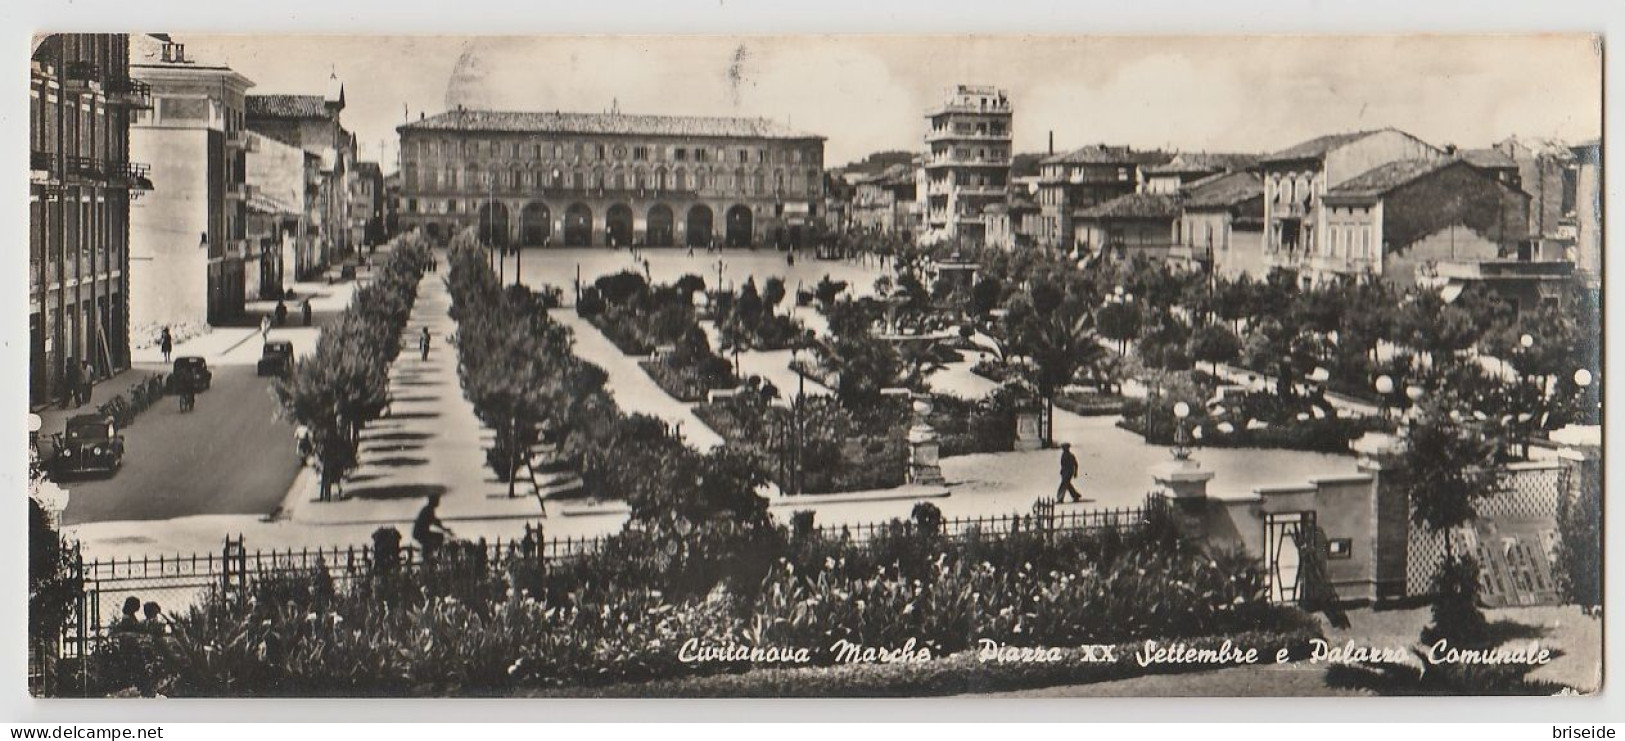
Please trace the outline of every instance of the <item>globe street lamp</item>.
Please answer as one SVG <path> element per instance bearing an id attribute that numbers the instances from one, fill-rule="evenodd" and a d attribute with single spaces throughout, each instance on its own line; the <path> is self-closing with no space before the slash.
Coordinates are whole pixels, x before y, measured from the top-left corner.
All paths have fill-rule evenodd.
<path id="1" fill-rule="evenodd" d="M 1176 423 L 1172 453 L 1175 459 L 1181 461 L 1187 460 L 1190 456 L 1189 439 L 1186 429 L 1186 421 L 1192 412 L 1189 404 L 1183 401 L 1179 401 L 1173 407 L 1173 413 L 1176 418 Z"/>
<path id="2" fill-rule="evenodd" d="M 1386 420 L 1390 415 L 1390 403 L 1395 387 L 1394 379 L 1388 375 L 1384 374 L 1377 377 L 1375 380 L 1374 386 L 1381 400 L 1381 411 L 1382 415 Z"/>

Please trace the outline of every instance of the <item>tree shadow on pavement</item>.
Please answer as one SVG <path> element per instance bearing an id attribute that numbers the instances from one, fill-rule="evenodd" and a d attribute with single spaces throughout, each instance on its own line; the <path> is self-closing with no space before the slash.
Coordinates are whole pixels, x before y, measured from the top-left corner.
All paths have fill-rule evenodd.
<path id="1" fill-rule="evenodd" d="M 392 456 L 369 461 L 365 461 L 366 464 L 392 468 L 412 466 L 420 466 L 425 465 L 429 462 L 427 458 L 406 456 Z"/>
<path id="2" fill-rule="evenodd" d="M 445 495 L 447 487 L 437 484 L 394 484 L 354 488 L 346 488 L 345 493 L 349 498 L 356 499 L 379 500 L 422 499 L 432 495 Z"/>

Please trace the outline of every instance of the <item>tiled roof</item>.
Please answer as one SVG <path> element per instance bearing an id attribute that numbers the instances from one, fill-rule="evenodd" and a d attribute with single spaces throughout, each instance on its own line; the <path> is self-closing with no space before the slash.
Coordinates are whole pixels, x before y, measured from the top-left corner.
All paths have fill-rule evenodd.
<path id="1" fill-rule="evenodd" d="M 377 162 L 367 161 L 359 161 L 354 163 L 353 169 L 359 177 L 375 178 L 381 179 L 383 177 L 381 169 Z"/>
<path id="2" fill-rule="evenodd" d="M 1222 153 L 1188 152 L 1176 154 L 1170 162 L 1147 167 L 1147 172 L 1154 174 L 1168 174 L 1218 172 L 1243 170 L 1254 166 L 1258 161 L 1258 155 L 1239 153 Z"/>
<path id="3" fill-rule="evenodd" d="M 501 111 L 457 109 L 400 126 L 400 131 L 458 131 L 706 137 L 801 139 L 824 139 L 818 135 L 797 131 L 766 118 L 705 117 L 693 116 L 635 115 L 616 113 L 596 113 Z"/>
<path id="4" fill-rule="evenodd" d="M 1442 158 L 1401 160 L 1385 164 L 1363 173 L 1328 190 L 1326 197 L 1361 198 L 1377 197 L 1419 178 L 1463 161 L 1457 158 Z"/>
<path id="5" fill-rule="evenodd" d="M 1316 159 L 1335 149 L 1360 140 L 1379 132 L 1380 130 L 1362 131 L 1328 135 L 1315 138 L 1263 157 L 1263 162 L 1310 159 Z"/>
<path id="6" fill-rule="evenodd" d="M 1136 151 L 1126 146 L 1110 146 L 1102 144 L 1081 148 L 1073 151 L 1044 158 L 1039 164 L 1111 164 L 1134 165 L 1158 165 L 1168 163 L 1175 155 L 1157 150 L 1145 151 Z"/>
<path id="7" fill-rule="evenodd" d="M 1184 204 L 1187 208 L 1228 208 L 1263 194 L 1262 179 L 1257 174 L 1243 171 L 1222 175 L 1191 188 L 1187 191 Z"/>
<path id="8" fill-rule="evenodd" d="M 1074 218 L 1091 219 L 1150 219 L 1173 218 L 1177 215 L 1180 205 L 1180 199 L 1175 196 L 1163 194 L 1135 193 L 1122 196 L 1074 213 Z"/>
<path id="9" fill-rule="evenodd" d="M 290 95 L 272 94 L 270 95 L 248 95 L 245 102 L 246 116 L 253 118 L 328 118 L 324 98 L 320 95 Z"/>
<path id="10" fill-rule="evenodd" d="M 1517 167 L 1517 163 L 1510 157 L 1496 148 L 1462 150 L 1460 154 L 1462 159 L 1475 166 L 1487 169 L 1508 169 Z"/>

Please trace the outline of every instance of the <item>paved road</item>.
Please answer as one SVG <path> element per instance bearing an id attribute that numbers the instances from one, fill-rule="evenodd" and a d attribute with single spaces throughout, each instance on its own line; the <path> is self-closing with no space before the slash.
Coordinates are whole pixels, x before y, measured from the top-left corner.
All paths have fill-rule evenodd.
<path id="1" fill-rule="evenodd" d="M 123 469 L 111 478 L 62 483 L 71 493 L 64 517 L 66 524 L 123 520 L 158 520 L 198 514 L 268 514 L 280 504 L 298 470 L 291 425 L 275 418 L 276 404 L 268 390 L 270 379 L 257 377 L 252 366 L 227 365 L 214 368 L 213 388 L 197 396 L 196 411 L 181 415 L 174 396 L 144 413 L 125 431 L 127 450 Z"/>

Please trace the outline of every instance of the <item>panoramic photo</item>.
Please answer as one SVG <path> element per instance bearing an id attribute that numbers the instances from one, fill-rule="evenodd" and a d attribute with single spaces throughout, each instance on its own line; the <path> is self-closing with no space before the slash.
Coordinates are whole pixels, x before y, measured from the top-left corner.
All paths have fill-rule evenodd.
<path id="1" fill-rule="evenodd" d="M 1602 689 L 1602 48 L 1599 36 L 369 36 L 41 33 L 32 40 L 29 111 L 29 690 L 37 697 L 1006 697 L 1587 695 Z"/>

